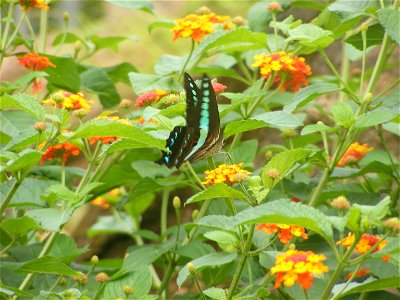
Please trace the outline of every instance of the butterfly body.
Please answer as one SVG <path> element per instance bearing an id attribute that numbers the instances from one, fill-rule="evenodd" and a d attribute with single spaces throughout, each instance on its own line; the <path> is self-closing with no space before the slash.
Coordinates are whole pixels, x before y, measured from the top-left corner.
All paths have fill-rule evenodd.
<path id="1" fill-rule="evenodd" d="M 170 168 L 174 166 L 178 168 L 186 161 L 190 162 L 204 158 L 219 151 L 223 143 L 223 135 L 220 129 L 220 121 L 216 97 L 210 79 L 205 75 L 203 76 L 200 89 L 189 75 L 185 73 L 184 88 L 185 86 L 187 108 L 186 109 L 186 126 L 178 126 L 174 128 L 166 142 L 166 147 L 167 151 L 163 151 L 161 160 L 158 162 Z"/>

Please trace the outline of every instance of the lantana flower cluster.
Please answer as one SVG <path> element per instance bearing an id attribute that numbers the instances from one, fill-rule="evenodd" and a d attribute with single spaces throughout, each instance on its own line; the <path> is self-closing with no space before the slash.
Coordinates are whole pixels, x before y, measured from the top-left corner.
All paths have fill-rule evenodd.
<path id="1" fill-rule="evenodd" d="M 297 281 L 303 289 L 309 289 L 312 287 L 312 283 L 314 279 L 313 275 L 317 275 L 328 272 L 329 268 L 322 263 L 326 258 L 323 254 L 315 254 L 311 251 L 289 250 L 282 254 L 277 254 L 275 264 L 271 269 L 271 273 L 276 275 L 276 281 L 274 287 L 279 288 L 282 283 L 286 286 L 293 286 Z"/>
<path id="2" fill-rule="evenodd" d="M 110 207 L 110 203 L 116 203 L 125 193 L 122 189 L 118 188 L 115 188 L 102 195 L 97 197 L 90 202 L 94 206 L 100 207 L 104 209 L 108 209 Z"/>
<path id="3" fill-rule="evenodd" d="M 279 232 L 278 237 L 283 244 L 287 244 L 291 240 L 293 236 L 297 237 L 301 237 L 308 240 L 308 236 L 305 230 L 302 226 L 295 225 L 281 224 L 261 224 L 256 227 L 256 230 L 263 230 L 266 234 L 270 234 Z"/>
<path id="4" fill-rule="evenodd" d="M 253 67 L 260 67 L 260 76 L 268 79 L 274 71 L 273 86 L 281 86 L 279 91 L 284 91 L 289 90 L 293 92 L 297 92 L 301 88 L 308 85 L 307 77 L 312 74 L 310 66 L 306 64 L 304 58 L 295 56 L 293 54 L 282 51 L 270 54 L 259 54 L 254 56 L 254 62 Z"/>
<path id="5" fill-rule="evenodd" d="M 237 26 L 232 22 L 228 21 L 232 18 L 229 16 L 224 16 L 218 15 L 209 11 L 205 10 L 204 13 L 199 12 L 196 14 L 190 14 L 181 19 L 177 19 L 176 22 L 177 24 L 171 30 L 174 36 L 173 39 L 174 41 L 180 38 L 191 38 L 195 42 L 199 42 L 207 35 L 215 31 L 215 24 L 221 24 L 223 30 L 228 30 Z"/>
<path id="6" fill-rule="evenodd" d="M 52 94 L 49 99 L 43 100 L 42 103 L 49 104 L 53 106 L 58 105 L 59 108 L 64 108 L 69 111 L 84 110 L 89 112 L 91 108 L 92 101 L 85 98 L 83 93 L 79 93 L 75 94 L 61 90 Z"/>
<path id="7" fill-rule="evenodd" d="M 374 149 L 372 148 L 374 147 L 368 147 L 368 145 L 366 144 L 359 144 L 359 142 L 354 142 L 356 143 L 351 144 L 344 154 L 343 155 L 337 164 L 338 165 L 336 166 L 343 167 L 349 164 L 355 163 L 359 161 L 365 157 L 367 153 Z"/>
<path id="8" fill-rule="evenodd" d="M 68 142 L 64 142 L 56 145 L 50 146 L 46 149 L 42 156 L 41 161 L 40 163 L 43 164 L 45 160 L 49 160 L 50 161 L 55 159 L 59 160 L 63 163 L 65 164 L 70 156 L 78 156 L 80 153 L 80 148 L 73 144 Z"/>
<path id="9" fill-rule="evenodd" d="M 48 10 L 49 7 L 48 6 L 45 0 L 19 0 L 19 2 L 21 6 L 24 10 L 27 10 L 31 8 L 43 9 Z"/>
<path id="10" fill-rule="evenodd" d="M 135 104 L 136 107 L 143 107 L 152 103 L 156 103 L 157 102 L 168 94 L 168 92 L 164 90 L 154 90 L 152 91 L 151 91 L 143 93 L 136 99 Z"/>
<path id="11" fill-rule="evenodd" d="M 239 177 L 244 177 L 240 175 L 249 176 L 247 175 L 251 174 L 248 170 L 241 169 L 242 163 L 238 164 L 230 164 L 232 165 L 223 164 L 219 165 L 216 169 L 212 170 L 206 170 L 204 173 L 207 175 L 203 184 L 211 185 L 219 183 L 223 183 L 232 184 L 237 181 Z"/>
<path id="12" fill-rule="evenodd" d="M 370 249 L 378 243 L 380 244 L 373 250 L 373 252 L 377 252 L 383 248 L 387 245 L 387 241 L 386 240 L 382 240 L 380 237 L 364 233 L 361 237 L 359 241 L 357 243 L 355 247 L 355 252 L 360 253 L 358 254 L 363 254 L 370 250 Z M 349 233 L 348 236 L 337 242 L 336 244 L 340 244 L 348 249 L 351 247 L 355 240 L 355 236 L 353 233 Z M 384 255 L 386 256 L 382 256 L 382 259 L 386 261 L 390 259 L 390 255 Z"/>

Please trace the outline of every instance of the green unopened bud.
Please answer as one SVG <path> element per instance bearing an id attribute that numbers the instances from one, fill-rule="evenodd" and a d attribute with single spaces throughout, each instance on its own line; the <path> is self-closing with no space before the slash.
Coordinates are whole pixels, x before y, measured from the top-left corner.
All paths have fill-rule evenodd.
<path id="1" fill-rule="evenodd" d="M 91 262 L 93 265 L 97 265 L 99 261 L 99 257 L 97 255 L 93 255 L 91 258 Z"/>
<path id="2" fill-rule="evenodd" d="M 177 196 L 176 195 L 173 199 L 173 205 L 175 209 L 180 209 L 181 207 L 181 201 L 179 197 Z"/>
<path id="3" fill-rule="evenodd" d="M 317 124 L 320 125 L 325 125 L 324 122 L 320 121 L 318 121 Z"/>
<path id="4" fill-rule="evenodd" d="M 200 7 L 196 12 L 196 14 L 200 15 L 204 15 L 212 13 L 211 12 L 211 11 L 208 7 L 204 6 L 202 7 Z"/>
<path id="5" fill-rule="evenodd" d="M 80 51 L 82 47 L 82 42 L 78 40 L 78 42 L 77 40 L 74 44 L 75 51 Z"/>
<path id="6" fill-rule="evenodd" d="M 65 92 L 60 90 L 61 91 L 54 92 L 56 93 L 51 94 L 50 98 L 56 103 L 58 103 L 62 102 L 65 98 Z"/>
<path id="7" fill-rule="evenodd" d="M 365 217 L 363 219 L 362 217 L 361 223 L 361 227 L 363 232 L 367 230 L 371 225 L 371 223 L 369 219 Z"/>
<path id="8" fill-rule="evenodd" d="M 196 220 L 197 217 L 199 213 L 199 210 L 195 209 L 194 211 L 193 209 L 192 215 L 192 219 L 195 220 Z"/>
<path id="9" fill-rule="evenodd" d="M 295 244 L 291 243 L 290 245 L 289 243 L 289 250 L 295 250 L 296 248 Z"/>
<path id="10" fill-rule="evenodd" d="M 68 281 L 66 277 L 61 277 L 58 282 L 58 285 L 62 286 L 66 285 Z"/>
<path id="11" fill-rule="evenodd" d="M 364 101 L 367 102 L 367 103 L 371 101 L 373 97 L 372 93 L 367 93 L 364 98 Z"/>
<path id="12" fill-rule="evenodd" d="M 265 157 L 267 161 L 271 160 L 273 156 L 273 152 L 272 151 L 268 151 L 265 153 Z"/>
<path id="13" fill-rule="evenodd" d="M 194 265 L 192 263 L 188 263 L 187 266 L 187 268 L 190 274 L 194 274 L 196 273 L 196 269 Z"/>
<path id="14" fill-rule="evenodd" d="M 361 24 L 359 28 L 360 28 L 360 31 L 367 31 L 368 29 L 368 24 L 364 22 L 364 23 Z"/>
<path id="15" fill-rule="evenodd" d="M 122 288 L 122 292 L 127 296 L 131 295 L 134 291 L 134 288 L 128 285 L 126 285 Z"/>
<path id="16" fill-rule="evenodd" d="M 69 298 L 74 296 L 74 291 L 72 289 L 68 289 L 63 291 L 63 295 L 65 298 Z"/>
<path id="17" fill-rule="evenodd" d="M 238 26 L 245 25 L 246 21 L 243 17 L 239 16 L 235 16 L 231 21 L 236 25 Z"/>
<path id="18" fill-rule="evenodd" d="M 88 112 L 87 110 L 80 108 L 82 109 L 80 109 L 73 111 L 73 115 L 80 119 L 85 118 L 83 117 L 87 116 Z"/>
<path id="19" fill-rule="evenodd" d="M 70 16 L 68 12 L 64 12 L 64 15 L 63 13 L 65 23 L 68 23 L 70 19 Z"/>
<path id="20" fill-rule="evenodd" d="M 292 129 L 286 129 L 281 133 L 282 137 L 295 137 L 299 134 L 298 133 L 296 130 Z"/>

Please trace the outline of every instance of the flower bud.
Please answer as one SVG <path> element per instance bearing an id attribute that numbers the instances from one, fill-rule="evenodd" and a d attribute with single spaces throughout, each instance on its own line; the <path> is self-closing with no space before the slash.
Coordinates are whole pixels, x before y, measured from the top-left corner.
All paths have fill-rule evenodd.
<path id="1" fill-rule="evenodd" d="M 267 170 L 266 173 L 267 177 L 272 177 L 270 178 L 278 179 L 281 175 L 279 171 L 280 170 L 278 170 L 274 168 Z"/>
<path id="2" fill-rule="evenodd" d="M 62 286 L 66 285 L 68 281 L 66 277 L 61 277 L 58 282 L 58 285 Z"/>
<path id="3" fill-rule="evenodd" d="M 364 23 L 361 24 L 359 28 L 360 28 L 360 31 L 367 31 L 368 29 L 368 24 L 364 22 Z"/>
<path id="4" fill-rule="evenodd" d="M 281 5 L 279 3 L 275 2 L 272 2 L 267 5 L 267 9 L 274 13 L 281 12 L 283 11 L 283 9 Z"/>
<path id="5" fill-rule="evenodd" d="M 174 93 L 167 95 L 161 98 L 161 102 L 167 105 L 171 105 L 177 103 L 181 101 L 180 95 L 178 94 L 172 94 Z"/>
<path id="6" fill-rule="evenodd" d="M 389 229 L 395 232 L 399 232 L 400 230 L 400 222 L 399 218 L 395 217 L 391 218 L 390 218 L 384 221 L 384 225 Z"/>
<path id="7" fill-rule="evenodd" d="M 68 290 L 64 290 L 63 293 L 62 293 L 65 298 L 70 298 L 74 296 L 74 290 L 72 289 L 66 289 Z"/>
<path id="8" fill-rule="evenodd" d="M 202 7 L 200 7 L 196 12 L 196 14 L 200 15 L 204 15 L 212 13 L 211 12 L 211 11 L 208 7 L 204 6 Z"/>
<path id="9" fill-rule="evenodd" d="M 87 117 L 88 111 L 84 109 L 77 109 L 79 110 L 74 110 L 73 113 L 73 115 L 80 119 L 84 118 L 86 115 Z"/>
<path id="10" fill-rule="evenodd" d="M 193 209 L 192 215 L 192 219 L 195 220 L 196 220 L 197 217 L 199 213 L 199 210 L 195 209 L 194 211 Z"/>
<path id="11" fill-rule="evenodd" d="M 124 99 L 120 102 L 119 107 L 120 108 L 125 108 L 127 109 L 131 106 L 133 102 L 131 100 L 127 99 Z"/>
<path id="12" fill-rule="evenodd" d="M 99 261 L 99 257 L 97 255 L 93 255 L 91 258 L 91 262 L 93 265 L 97 265 Z"/>
<path id="13" fill-rule="evenodd" d="M 228 87 L 220 83 L 214 82 L 212 84 L 213 89 L 216 94 L 224 92 L 227 88 Z"/>
<path id="14" fill-rule="evenodd" d="M 234 24 L 238 26 L 245 25 L 246 21 L 243 17 L 239 16 L 234 17 L 231 21 L 234 23 Z"/>
<path id="15" fill-rule="evenodd" d="M 74 44 L 75 51 L 80 51 L 82 47 L 82 42 L 78 40 L 78 42 L 77 40 Z"/>
<path id="16" fill-rule="evenodd" d="M 103 272 L 98 273 L 95 277 L 95 280 L 99 282 L 107 282 L 109 280 L 109 276 L 105 273 Z"/>
<path id="17" fill-rule="evenodd" d="M 290 245 L 289 243 L 289 250 L 295 250 L 296 248 L 295 244 L 291 243 Z"/>
<path id="18" fill-rule="evenodd" d="M 330 203 L 332 207 L 340 209 L 348 209 L 350 208 L 350 204 L 346 197 L 344 196 L 340 196 L 332 200 L 332 202 Z"/>
<path id="19" fill-rule="evenodd" d="M 61 90 L 56 92 L 52 94 L 51 94 L 50 98 L 56 103 L 58 103 L 62 102 L 65 98 L 65 94 L 64 94 L 65 92 Z"/>
<path id="20" fill-rule="evenodd" d="M 181 207 L 181 201 L 179 197 L 177 196 L 176 195 L 173 199 L 173 205 L 175 209 L 180 209 Z"/>
<path id="21" fill-rule="evenodd" d="M 296 130 L 292 129 L 287 129 L 283 130 L 281 134 L 283 138 L 284 137 L 294 137 L 298 136 L 298 132 Z"/>
<path id="22" fill-rule="evenodd" d="M 267 161 L 271 160 L 273 156 L 273 152 L 272 151 L 268 151 L 265 153 L 265 157 Z"/>
<path id="23" fill-rule="evenodd" d="M 78 281 L 80 284 L 85 285 L 87 284 L 87 279 L 88 281 L 87 275 L 82 272 L 83 271 L 79 271 L 77 272 L 81 275 L 79 276 L 72 276 L 72 278 L 74 281 Z"/>
<path id="24" fill-rule="evenodd" d="M 233 181 L 238 182 L 242 182 L 247 180 L 249 176 L 248 174 L 241 172 L 234 174 L 233 177 Z"/>
<path id="25" fill-rule="evenodd" d="M 39 132 L 41 132 L 45 131 L 47 127 L 45 123 L 43 122 L 37 122 L 36 124 L 35 122 L 34 129 L 37 130 Z"/>
<path id="26" fill-rule="evenodd" d="M 128 285 L 126 285 L 122 288 L 122 292 L 127 296 L 131 295 L 134 291 L 134 288 Z"/>
<path id="27" fill-rule="evenodd" d="M 194 265 L 191 263 L 189 263 L 186 265 L 188 270 L 190 274 L 194 274 L 196 273 L 196 269 Z"/>
<path id="28" fill-rule="evenodd" d="M 367 93 L 364 98 L 364 101 L 367 102 L 367 103 L 371 101 L 373 97 L 372 93 Z"/>
<path id="29" fill-rule="evenodd" d="M 64 12 L 63 16 L 64 18 L 65 23 L 68 23 L 70 19 L 70 16 L 68 12 Z"/>

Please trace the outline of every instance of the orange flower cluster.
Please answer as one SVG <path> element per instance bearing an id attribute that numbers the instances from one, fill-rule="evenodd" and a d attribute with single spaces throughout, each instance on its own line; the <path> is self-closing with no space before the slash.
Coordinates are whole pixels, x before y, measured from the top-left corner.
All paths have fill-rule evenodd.
<path id="1" fill-rule="evenodd" d="M 369 269 L 362 268 L 358 270 L 354 276 L 354 278 L 353 279 L 365 276 L 371 273 Z M 345 279 L 346 281 L 350 279 L 353 275 L 355 273 L 351 272 L 350 273 L 346 275 Z"/>
<path id="2" fill-rule="evenodd" d="M 254 67 L 260 67 L 260 76 L 268 79 L 274 71 L 274 77 L 273 82 L 274 86 L 281 86 L 279 91 L 285 91 L 288 89 L 295 93 L 302 87 L 308 85 L 307 76 L 312 75 L 310 66 L 305 63 L 305 58 L 294 56 L 290 53 L 280 51 L 280 52 L 269 54 L 260 54 L 254 56 Z"/>
<path id="3" fill-rule="evenodd" d="M 135 122 L 139 124 L 143 124 L 147 122 L 150 123 L 156 124 L 156 121 L 153 119 L 149 119 L 151 120 L 146 121 L 144 117 L 140 117 L 140 118 L 133 120 Z"/>
<path id="4" fill-rule="evenodd" d="M 91 202 L 92 205 L 95 206 L 100 207 L 104 209 L 108 209 L 110 206 L 110 202 L 114 202 L 113 203 L 117 202 L 124 193 L 120 188 L 115 188 L 105 194 L 102 195 L 97 197 L 93 200 Z"/>
<path id="5" fill-rule="evenodd" d="M 276 281 L 274 287 L 279 288 L 282 282 L 286 286 L 293 286 L 295 282 L 299 283 L 303 289 L 310 289 L 312 286 L 312 282 L 314 278 L 313 274 L 317 275 L 328 271 L 328 267 L 321 262 L 327 258 L 321 254 L 315 254 L 311 251 L 289 250 L 282 254 L 277 254 L 275 265 L 271 269 L 271 273 L 276 275 Z"/>
<path id="6" fill-rule="evenodd" d="M 162 90 L 156 90 L 152 91 L 146 92 L 142 94 L 136 99 L 135 104 L 136 107 L 142 107 L 149 104 L 153 102 L 157 102 L 162 98 L 168 94 L 166 91 Z"/>
<path id="7" fill-rule="evenodd" d="M 80 151 L 79 147 L 78 147 L 73 144 L 68 142 L 63 143 L 48 147 L 45 152 L 42 156 L 41 161 L 40 163 L 43 164 L 45 160 L 49 160 L 57 159 L 64 163 L 66 163 L 68 159 L 71 155 L 75 156 L 79 156 Z"/>
<path id="8" fill-rule="evenodd" d="M 216 94 L 224 92 L 227 88 L 228 87 L 220 83 L 214 82 L 212 84 L 213 89 Z"/>
<path id="9" fill-rule="evenodd" d="M 19 2 L 21 6 L 24 10 L 27 10 L 31 8 L 36 8 L 40 9 L 41 8 L 47 10 L 49 9 L 48 5 L 47 5 L 45 0 L 19 0 Z"/>
<path id="10" fill-rule="evenodd" d="M 246 170 L 240 168 L 244 163 L 236 164 L 229 165 L 223 164 L 219 165 L 216 169 L 212 170 L 206 170 L 204 173 L 207 175 L 203 184 L 207 184 L 211 185 L 219 183 L 225 183 L 232 184 L 242 177 L 247 176 L 252 173 Z"/>
<path id="11" fill-rule="evenodd" d="M 42 71 L 48 67 L 51 67 L 56 68 L 56 64 L 55 66 L 48 58 L 44 56 L 40 56 L 39 54 L 35 52 L 36 53 L 28 53 L 22 56 L 17 57 L 19 61 L 18 65 L 25 67 L 30 71 Z"/>
<path id="12" fill-rule="evenodd" d="M 54 107 L 57 103 L 59 108 L 63 107 L 67 110 L 70 111 L 74 111 L 82 109 L 88 112 L 91 108 L 91 105 L 92 101 L 85 98 L 83 94 L 84 93 L 79 93 L 75 94 L 61 90 L 57 92 L 52 94 L 49 99 L 43 100 L 42 103 L 53 105 Z"/>
<path id="13" fill-rule="evenodd" d="M 97 141 L 101 141 L 102 144 L 107 145 L 105 144 L 110 144 L 116 141 L 119 137 L 107 136 L 94 136 L 89 138 L 89 143 L 92 145 L 96 143 Z M 100 116 L 95 118 L 96 119 L 105 119 L 117 121 L 123 124 L 129 125 L 132 126 L 128 119 L 122 119 L 118 116 Z"/>
<path id="14" fill-rule="evenodd" d="M 373 147 L 368 147 L 368 145 L 367 144 L 363 144 L 361 145 L 357 142 L 354 143 L 350 145 L 350 146 L 343 155 L 337 164 L 337 166 L 341 167 L 345 166 L 349 164 L 355 163 L 359 161 L 366 156 L 366 155 L 369 151 L 373 150 Z"/>
<path id="15" fill-rule="evenodd" d="M 287 244 L 291 240 L 293 236 L 300 237 L 305 238 L 303 239 L 308 239 L 308 236 L 305 230 L 302 226 L 283 224 L 261 224 L 256 227 L 256 230 L 262 230 L 267 234 L 277 233 L 279 231 L 278 237 L 283 244 Z"/>
<path id="16" fill-rule="evenodd" d="M 228 21 L 232 18 L 229 16 L 220 16 L 210 12 L 211 13 L 199 14 L 192 14 L 188 15 L 183 18 L 176 20 L 177 25 L 172 28 L 171 30 L 174 35 L 173 40 L 174 41 L 179 38 L 185 38 L 190 37 L 194 42 L 199 42 L 207 35 L 215 31 L 214 25 L 218 24 L 222 24 L 222 28 L 225 30 L 229 30 L 237 26 L 233 23 Z"/>
<path id="17" fill-rule="evenodd" d="M 361 238 L 358 242 L 355 248 L 355 251 L 360 254 L 364 254 L 365 253 L 378 243 L 380 244 L 373 250 L 373 252 L 377 252 L 383 248 L 387 245 L 387 241 L 383 240 L 379 237 L 365 233 L 361 236 Z M 354 242 L 355 240 L 355 236 L 353 233 L 349 233 L 348 236 L 337 242 L 336 244 L 340 244 L 343 246 L 347 247 L 348 250 Z M 386 255 L 381 258 L 386 261 L 390 259 L 390 255 Z"/>

